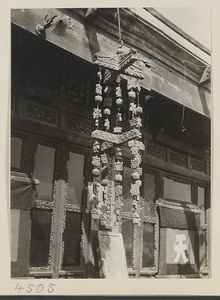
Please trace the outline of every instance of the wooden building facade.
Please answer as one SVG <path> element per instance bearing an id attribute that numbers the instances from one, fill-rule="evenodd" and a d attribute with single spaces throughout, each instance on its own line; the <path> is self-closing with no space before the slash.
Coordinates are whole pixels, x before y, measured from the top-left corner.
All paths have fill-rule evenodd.
<path id="1" fill-rule="evenodd" d="M 91 230 L 91 213 L 88 208 L 87 193 L 88 183 L 92 181 L 92 151 L 93 139 L 90 135 L 94 129 L 93 110 L 98 67 L 94 63 L 94 54 L 101 51 L 113 53 L 117 50 L 118 36 L 118 21 L 115 17 L 116 9 L 17 9 L 11 11 L 11 208 L 12 247 L 11 258 L 11 277 L 81 278 L 102 277 L 100 252 L 102 247 L 98 242 L 98 231 Z M 143 109 L 143 126 L 141 130 L 145 148 L 142 165 L 143 169 L 139 215 L 140 219 L 139 226 L 135 226 L 132 210 L 130 153 L 126 144 L 122 147 L 124 167 L 123 174 L 123 204 L 115 234 L 122 233 L 127 273 L 129 277 L 162 277 L 167 276 L 198 277 L 210 275 L 210 139 L 211 133 L 210 110 L 210 52 L 152 9 L 138 9 L 120 8 L 121 36 L 125 46 L 136 49 L 148 64 L 144 69 L 144 78 L 141 82 L 140 103 Z M 124 106 L 122 112 L 124 129 L 128 127 L 127 112 L 126 77 L 122 83 Z M 37 25 L 45 25 L 49 17 L 56 16 L 50 26 L 45 29 L 45 39 L 36 34 Z M 117 252 L 112 256 L 117 262 Z"/>

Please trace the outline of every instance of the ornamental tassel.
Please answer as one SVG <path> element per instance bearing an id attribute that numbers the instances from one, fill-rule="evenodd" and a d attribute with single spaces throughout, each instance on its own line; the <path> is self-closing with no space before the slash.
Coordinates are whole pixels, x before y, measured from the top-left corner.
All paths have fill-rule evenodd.
<path id="1" fill-rule="evenodd" d="M 120 109 L 123 104 L 122 96 L 122 92 L 120 84 L 121 82 L 121 78 L 122 77 L 118 76 L 116 81 L 118 85 L 116 88 L 116 105 L 118 112 L 117 110 L 116 119 L 116 127 L 114 129 L 114 133 L 120 133 L 122 132 L 121 121 L 122 123 L 122 118 L 121 114 Z"/>
<path id="2" fill-rule="evenodd" d="M 99 177 L 101 173 L 101 172 L 100 168 L 101 170 L 100 153 L 100 143 L 96 140 L 93 145 L 93 153 L 92 162 L 93 168 L 92 173 L 94 181 L 98 181 L 98 177 Z"/>
<path id="3" fill-rule="evenodd" d="M 101 83 L 102 77 L 101 68 L 97 74 L 98 79 L 98 83 L 96 84 L 95 93 L 95 101 L 97 105 L 97 106 L 93 111 L 93 118 L 95 121 L 95 126 L 97 130 L 99 127 L 99 118 L 101 118 L 102 117 L 101 110 L 99 107 L 100 103 L 102 103 L 102 87 Z"/>
<path id="4" fill-rule="evenodd" d="M 118 147 L 117 146 L 116 150 L 114 167 L 115 173 L 116 171 L 115 178 L 115 207 L 114 212 L 116 216 L 116 222 L 119 222 L 119 218 L 121 209 L 123 205 L 122 200 L 123 189 L 122 182 L 122 178 L 123 180 L 121 173 L 123 172 L 123 168 L 122 153 L 120 148 Z"/>
<path id="5" fill-rule="evenodd" d="M 102 178 L 101 184 L 103 188 L 102 206 L 101 207 L 101 217 L 100 221 L 102 226 L 105 226 L 107 222 L 108 216 L 107 217 L 108 212 L 109 208 L 108 210 L 107 195 L 107 191 L 108 179 L 104 178 L 103 180 Z M 101 155 L 102 171 L 108 167 L 108 158 L 106 153 L 105 152 L 102 154 Z"/>
<path id="6" fill-rule="evenodd" d="M 140 217 L 139 215 L 140 211 L 140 207 L 139 203 L 141 182 L 140 178 L 142 175 L 142 168 L 140 167 L 142 160 L 140 155 L 139 150 L 144 150 L 145 148 L 144 144 L 136 138 L 128 142 L 128 146 L 129 146 L 134 157 L 131 161 L 131 167 L 133 170 L 131 177 L 133 182 L 132 182 L 130 191 L 133 198 L 133 223 L 140 226 Z M 129 110 L 131 113 L 131 119 L 129 120 L 131 129 L 136 129 L 140 130 L 141 125 L 142 127 L 140 115 L 142 114 L 142 108 L 140 107 L 139 98 L 140 87 L 138 83 L 131 80 L 128 84 L 128 97 L 130 101 L 130 105 Z"/>
<path id="7" fill-rule="evenodd" d="M 108 86 L 107 86 L 104 91 L 106 94 L 106 96 L 104 100 L 104 112 L 103 112 L 105 116 L 105 119 L 104 126 L 106 129 L 106 131 L 110 131 L 110 119 L 112 103 L 112 98 L 110 96 L 111 88 Z"/>

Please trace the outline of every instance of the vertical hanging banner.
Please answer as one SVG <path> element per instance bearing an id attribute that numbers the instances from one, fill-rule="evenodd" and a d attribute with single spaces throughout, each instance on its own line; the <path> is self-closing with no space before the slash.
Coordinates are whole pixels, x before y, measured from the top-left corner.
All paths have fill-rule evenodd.
<path id="1" fill-rule="evenodd" d="M 106 229 L 112 229 L 113 225 L 113 212 L 114 194 L 114 182 L 109 180 L 107 186 L 103 189 L 105 189 L 104 194 L 101 210 L 102 213 L 101 218 L 101 225 L 105 226 Z"/>
<path id="2" fill-rule="evenodd" d="M 160 275 L 187 275 L 194 274 L 199 272 L 199 231 L 200 225 L 199 218 L 201 213 L 200 209 L 191 204 L 185 206 L 175 203 L 163 200 L 161 200 L 156 202 L 159 209 L 160 227 L 160 254 L 161 252 L 160 261 Z"/>
<path id="3" fill-rule="evenodd" d="M 159 269 L 160 275 L 189 275 L 199 273 L 199 254 L 198 235 L 198 231 L 186 230 L 171 228 L 160 228 L 160 264 Z"/>
<path id="4" fill-rule="evenodd" d="M 91 213 L 92 220 L 91 227 L 92 230 L 99 230 L 99 225 L 103 226 L 107 229 L 112 229 L 115 220 L 114 219 L 114 193 L 115 195 L 114 186 L 114 182 L 110 180 L 108 180 L 106 186 L 102 186 L 99 182 L 89 182 L 88 184 L 87 201 L 87 207 Z"/>

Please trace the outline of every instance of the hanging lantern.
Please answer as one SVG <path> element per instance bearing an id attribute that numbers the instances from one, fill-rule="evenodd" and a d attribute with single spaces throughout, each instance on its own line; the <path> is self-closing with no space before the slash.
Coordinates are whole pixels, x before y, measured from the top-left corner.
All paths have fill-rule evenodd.
<path id="1" fill-rule="evenodd" d="M 92 171 L 92 175 L 95 177 L 98 177 L 100 174 L 100 170 L 96 168 L 95 167 Z"/>
<path id="2" fill-rule="evenodd" d="M 128 93 L 128 97 L 130 101 L 134 101 L 136 98 L 136 93 L 132 90 L 131 89 Z"/>
<path id="3" fill-rule="evenodd" d="M 141 108 L 139 105 L 136 109 L 137 114 L 142 114 L 143 112 L 142 106 Z"/>
<path id="4" fill-rule="evenodd" d="M 99 219 L 99 213 L 98 209 L 94 208 L 91 212 L 92 219 L 95 220 Z"/>
<path id="5" fill-rule="evenodd" d="M 116 101 L 116 106 L 119 107 L 123 106 L 123 102 L 122 98 L 117 98 Z"/>
<path id="6" fill-rule="evenodd" d="M 135 179 L 135 181 L 140 179 L 140 176 L 138 172 L 133 172 L 131 176 L 134 181 Z"/>
<path id="7" fill-rule="evenodd" d="M 99 105 L 102 101 L 102 88 L 101 83 L 102 77 L 101 68 L 97 74 L 98 79 L 99 83 L 96 84 L 95 93 L 95 101 L 97 105 L 97 106 L 93 111 L 93 117 L 95 120 L 95 127 L 98 128 L 99 126 L 99 118 L 101 118 L 102 117 L 101 110 L 99 107 Z"/>
<path id="8" fill-rule="evenodd" d="M 118 182 L 122 182 L 122 175 L 118 173 L 118 174 L 115 175 L 115 181 Z"/>
<path id="9" fill-rule="evenodd" d="M 103 179 L 101 182 L 102 187 L 103 186 L 107 186 L 108 184 L 108 180 L 107 179 Z"/>
<path id="10" fill-rule="evenodd" d="M 111 112 L 110 109 L 106 108 L 104 110 L 104 115 L 106 116 L 110 116 Z"/>

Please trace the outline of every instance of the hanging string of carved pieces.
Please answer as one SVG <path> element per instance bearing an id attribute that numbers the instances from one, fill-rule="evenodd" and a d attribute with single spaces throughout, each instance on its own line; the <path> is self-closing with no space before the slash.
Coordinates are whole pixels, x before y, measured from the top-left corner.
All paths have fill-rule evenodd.
<path id="1" fill-rule="evenodd" d="M 100 206 L 100 184 L 98 180 L 100 176 L 101 172 L 101 160 L 100 156 L 101 148 L 100 142 L 97 140 L 95 140 L 93 146 L 93 152 L 92 163 L 93 167 L 92 172 L 93 177 L 92 192 L 93 196 L 90 200 L 92 205 L 92 209 L 91 212 L 92 218 L 97 224 L 98 225 L 99 216 L 100 214 L 99 210 Z M 102 96 L 102 87 L 101 83 L 102 77 L 101 69 L 97 72 L 98 82 L 96 85 L 95 90 L 95 100 L 96 106 L 93 111 L 93 117 L 95 121 L 95 126 L 97 130 L 99 127 L 99 120 L 102 116 L 100 105 L 101 104 L 103 99 Z"/>
<path id="2" fill-rule="evenodd" d="M 109 183 L 108 179 L 105 178 L 101 180 L 102 176 L 102 172 L 108 167 L 108 157 L 104 149 L 109 147 L 105 142 L 101 144 L 99 140 L 95 140 L 93 147 L 93 156 L 92 160 L 93 170 L 92 169 L 93 181 L 92 185 L 93 191 L 93 197 L 90 198 L 93 208 L 91 212 L 92 218 L 97 225 L 100 218 L 100 224 L 107 227 L 111 225 L 111 216 L 109 208 L 111 199 L 109 199 L 107 191 L 107 187 Z M 95 123 L 95 128 L 98 129 L 100 125 L 99 118 L 102 118 L 102 114 L 100 106 L 104 101 L 103 107 L 104 106 L 103 114 L 105 117 L 104 122 L 104 126 L 107 133 L 110 129 L 110 119 L 112 102 L 109 96 L 110 88 L 103 91 L 102 82 L 102 72 L 101 67 L 97 74 L 98 82 L 95 88 L 95 100 L 96 106 L 93 111 L 93 116 Z M 104 93 L 108 96 L 103 100 L 103 94 Z"/>
<path id="3" fill-rule="evenodd" d="M 142 162 L 141 156 L 139 151 L 145 149 L 144 145 L 140 139 L 141 138 L 136 138 L 128 142 L 128 146 L 131 148 L 131 152 L 134 157 L 131 161 L 131 168 L 133 171 L 131 175 L 132 180 L 131 187 L 130 191 L 133 198 L 133 223 L 140 226 L 140 211 L 141 209 L 139 203 L 141 182 L 140 178 L 142 175 L 141 160 Z M 127 86 L 128 92 L 128 96 L 130 103 L 129 107 L 130 115 L 130 119 L 129 121 L 131 129 L 137 128 L 139 132 L 142 125 L 141 119 L 141 115 L 143 111 L 142 107 L 140 105 L 139 96 L 140 90 L 140 86 L 137 81 L 137 79 L 133 79 L 128 82 Z"/>
<path id="4" fill-rule="evenodd" d="M 114 212 L 116 216 L 116 221 L 118 222 L 119 220 L 120 212 L 122 205 L 123 188 L 122 184 L 123 178 L 122 174 L 123 172 L 123 165 L 121 148 L 116 146 L 115 151 L 115 163 L 114 167 L 115 173 L 115 207 Z M 116 98 L 115 102 L 116 102 L 117 113 L 116 116 L 116 125 L 114 128 L 114 133 L 119 134 L 122 132 L 122 128 L 121 124 L 122 120 L 122 116 L 120 110 L 123 104 L 122 94 L 121 83 L 121 79 L 120 75 L 119 75 L 116 80 L 117 85 L 115 94 Z"/>

